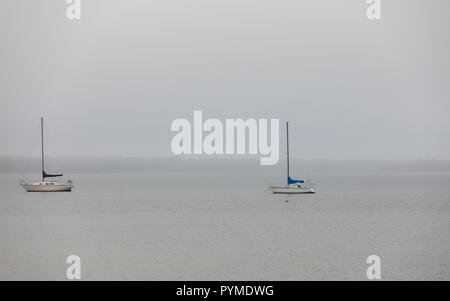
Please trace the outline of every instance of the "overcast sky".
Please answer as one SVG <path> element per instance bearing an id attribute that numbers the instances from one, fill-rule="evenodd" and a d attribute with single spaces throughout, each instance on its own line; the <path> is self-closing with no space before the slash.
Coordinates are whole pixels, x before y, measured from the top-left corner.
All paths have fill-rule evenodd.
<path id="1" fill-rule="evenodd" d="M 0 7 L 0 155 L 28 156 L 32 148 L 33 155 L 39 155 L 39 144 L 35 142 L 41 115 L 46 118 L 46 149 L 49 156 L 170 156 L 171 122 L 177 118 L 193 119 L 193 110 L 203 110 L 204 118 L 277 118 L 290 121 L 292 155 L 300 158 L 345 159 L 408 159 L 425 158 L 450 159 L 450 0 L 382 0 L 382 21 L 367 21 L 365 14 L 367 5 L 364 0 L 141 0 L 108 0 L 82 1 L 82 20 L 70 22 L 65 16 L 66 0 L 1 0 Z"/>

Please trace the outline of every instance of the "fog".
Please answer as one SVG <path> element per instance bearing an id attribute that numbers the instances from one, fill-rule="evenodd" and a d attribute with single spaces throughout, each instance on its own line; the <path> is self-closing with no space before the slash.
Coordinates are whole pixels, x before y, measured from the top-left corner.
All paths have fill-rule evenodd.
<path id="1" fill-rule="evenodd" d="M 71 158 L 63 157 L 51 157 L 46 159 L 46 171 L 51 172 L 63 172 L 66 176 L 70 177 L 77 173 L 110 173 L 147 172 L 169 173 L 200 172 L 208 174 L 247 173 L 265 173 L 272 178 L 280 178 L 285 179 L 286 171 L 286 160 L 281 159 L 279 164 L 270 166 L 260 166 L 259 158 L 238 156 L 236 161 L 236 156 L 232 156 L 206 159 L 202 156 L 195 157 L 155 158 L 121 157 L 75 157 Z M 307 177 L 322 173 L 429 173 L 450 172 L 450 160 L 415 160 L 407 161 L 367 160 L 307 160 L 296 158 L 291 158 L 290 163 L 292 176 Z M 0 157 L 0 174 L 15 174 L 16 179 L 27 177 L 34 178 L 40 175 L 41 162 L 39 158 Z"/>
<path id="2" fill-rule="evenodd" d="M 383 160 L 450 159 L 450 35 L 449 1 L 382 0 L 382 20 L 369 22 L 364 14 L 368 4 L 360 0 L 311 0 L 305 1 L 269 0 L 133 0 L 129 1 L 109 0 L 82 1 L 82 20 L 70 22 L 65 15 L 66 1 L 3 0 L 0 4 L 0 156 L 26 157 L 39 155 L 39 117 L 45 117 L 46 152 L 49 156 L 100 157 L 171 157 L 170 142 L 174 134 L 170 130 L 171 121 L 178 118 L 193 119 L 193 110 L 202 110 L 205 118 L 277 118 L 290 121 L 291 153 L 300 159 Z M 284 155 L 283 141 L 279 154 Z"/>

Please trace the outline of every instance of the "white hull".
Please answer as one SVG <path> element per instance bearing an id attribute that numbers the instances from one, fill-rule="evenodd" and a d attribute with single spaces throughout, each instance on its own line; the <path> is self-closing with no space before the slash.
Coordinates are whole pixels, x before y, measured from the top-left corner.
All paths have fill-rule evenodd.
<path id="1" fill-rule="evenodd" d="M 269 189 L 275 194 L 310 194 L 315 193 L 314 188 L 291 187 L 289 186 L 278 186 L 280 187 L 274 186 L 269 187 Z"/>
<path id="2" fill-rule="evenodd" d="M 71 183 L 63 184 L 64 183 L 60 183 L 46 184 L 49 182 L 40 182 L 42 183 L 25 184 L 21 184 L 21 185 L 26 191 L 31 192 L 70 192 L 73 186 Z"/>

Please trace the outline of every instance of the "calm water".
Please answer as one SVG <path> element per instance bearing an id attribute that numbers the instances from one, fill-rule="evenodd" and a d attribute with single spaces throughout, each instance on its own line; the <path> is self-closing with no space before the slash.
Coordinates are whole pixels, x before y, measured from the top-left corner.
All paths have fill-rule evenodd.
<path id="1" fill-rule="evenodd" d="M 0 279 L 64 280 L 67 266 L 65 262 L 68 255 L 75 254 L 81 256 L 83 280 L 347 280 L 364 280 L 368 265 L 364 262 L 368 255 L 375 254 L 381 257 L 382 278 L 388 280 L 415 279 L 450 279 L 450 173 L 382 173 L 376 174 L 348 173 L 312 175 L 319 193 L 312 195 L 283 196 L 270 194 L 264 190 L 269 183 L 278 184 L 270 174 L 192 173 L 122 173 L 118 174 L 71 174 L 76 186 L 72 193 L 26 193 L 17 183 L 17 175 L 0 175 Z"/>

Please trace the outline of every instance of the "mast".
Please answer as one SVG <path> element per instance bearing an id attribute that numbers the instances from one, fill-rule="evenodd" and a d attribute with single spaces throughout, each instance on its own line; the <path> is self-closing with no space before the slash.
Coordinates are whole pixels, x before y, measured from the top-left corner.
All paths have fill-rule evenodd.
<path id="1" fill-rule="evenodd" d="M 289 174 L 290 176 L 289 168 L 289 135 L 288 120 L 286 123 L 286 130 L 287 146 L 287 154 L 286 152 L 287 156 L 287 185 L 289 185 Z"/>
<path id="2" fill-rule="evenodd" d="M 42 182 L 44 182 L 44 152 L 43 129 L 43 117 L 41 117 L 41 164 Z"/>

